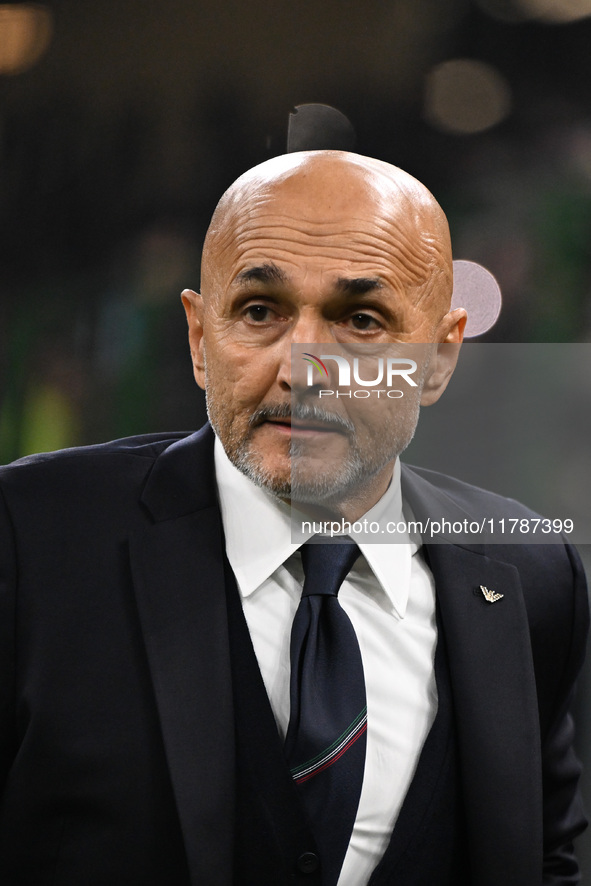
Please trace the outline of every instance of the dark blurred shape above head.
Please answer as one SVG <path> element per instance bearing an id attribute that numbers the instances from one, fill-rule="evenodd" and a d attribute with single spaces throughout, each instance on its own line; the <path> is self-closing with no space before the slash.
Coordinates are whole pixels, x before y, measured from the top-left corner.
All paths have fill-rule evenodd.
<path id="1" fill-rule="evenodd" d="M 295 110 L 289 114 L 287 145 L 287 153 L 314 150 L 331 150 L 354 151 L 356 140 L 355 130 L 349 119 L 340 111 L 329 105 L 315 103 L 296 105 Z"/>

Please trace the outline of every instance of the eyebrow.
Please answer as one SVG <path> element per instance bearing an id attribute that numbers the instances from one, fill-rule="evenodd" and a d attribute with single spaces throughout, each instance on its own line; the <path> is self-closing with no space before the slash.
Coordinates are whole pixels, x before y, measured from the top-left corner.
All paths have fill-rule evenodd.
<path id="1" fill-rule="evenodd" d="M 336 283 L 336 287 L 339 292 L 345 295 L 362 295 L 377 290 L 382 289 L 384 284 L 379 278 L 339 278 Z"/>
<path id="2" fill-rule="evenodd" d="M 247 283 L 254 282 L 262 284 L 276 284 L 286 285 L 289 281 L 287 274 L 271 261 L 261 265 L 246 269 L 239 274 L 235 280 L 239 283 Z M 353 278 L 342 278 L 337 279 L 335 287 L 338 292 L 347 296 L 359 296 L 377 290 L 382 289 L 384 285 L 380 278 L 369 278 L 365 277 Z"/>
<path id="3" fill-rule="evenodd" d="M 236 278 L 237 282 L 242 283 L 257 282 L 263 284 L 283 284 L 287 283 L 287 275 L 277 266 L 273 263 L 265 263 L 265 264 L 247 269 L 241 272 Z"/>

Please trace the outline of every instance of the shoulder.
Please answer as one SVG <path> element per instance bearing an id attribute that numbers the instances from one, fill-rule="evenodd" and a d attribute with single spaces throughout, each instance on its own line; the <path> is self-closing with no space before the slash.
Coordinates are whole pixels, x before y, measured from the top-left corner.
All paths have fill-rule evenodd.
<path id="1" fill-rule="evenodd" d="M 413 508 L 417 509 L 422 517 L 462 519 L 473 521 L 486 530 L 473 536 L 465 533 L 458 538 L 458 543 L 479 546 L 491 557 L 513 562 L 526 574 L 541 578 L 550 564 L 572 578 L 573 569 L 577 572 L 583 572 L 577 552 L 561 533 L 543 534 L 539 531 L 510 531 L 515 521 L 527 520 L 529 529 L 540 528 L 539 523 L 544 517 L 518 500 L 472 485 L 447 475 L 430 470 L 403 465 L 402 470 L 403 493 Z M 505 532 L 499 532 L 502 519 Z M 445 540 L 453 542 L 453 535 Z M 495 531 L 488 532 L 491 525 Z"/>
<path id="2" fill-rule="evenodd" d="M 0 494 L 9 506 L 19 510 L 33 508 L 38 512 L 43 505 L 56 507 L 58 502 L 62 503 L 83 498 L 87 501 L 100 499 L 116 501 L 129 495 L 136 498 L 156 460 L 171 446 L 191 436 L 187 431 L 141 435 L 88 446 L 76 447 L 53 452 L 31 455 L 0 468 Z"/>
<path id="3" fill-rule="evenodd" d="M 447 498 L 475 519 L 482 518 L 504 516 L 508 514 L 518 517 L 537 517 L 536 512 L 517 500 L 482 488 L 465 482 L 448 475 L 434 471 L 403 464 L 402 468 L 403 484 L 409 485 L 414 489 L 418 482 L 417 488 L 424 489 L 430 488 L 438 493 L 440 497 Z"/>
<path id="4" fill-rule="evenodd" d="M 188 436 L 190 432 L 172 432 L 168 433 L 156 433 L 133 436 L 97 444 L 70 448 L 26 456 L 6 465 L 0 467 L 0 478 L 10 477 L 24 471 L 55 470 L 70 468 L 77 465 L 97 464 L 102 461 L 130 458 L 154 459 L 166 448 L 173 443 Z"/>

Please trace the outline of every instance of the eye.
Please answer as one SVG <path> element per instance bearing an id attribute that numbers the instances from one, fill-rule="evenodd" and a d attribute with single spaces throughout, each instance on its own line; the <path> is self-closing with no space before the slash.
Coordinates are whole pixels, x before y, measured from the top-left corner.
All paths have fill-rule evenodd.
<path id="1" fill-rule="evenodd" d="M 376 331 L 381 328 L 381 325 L 375 317 L 367 313 L 359 312 L 349 317 L 348 321 L 355 330 L 360 331 Z"/>
<path id="2" fill-rule="evenodd" d="M 262 304 L 252 304 L 247 307 L 244 313 L 245 318 L 251 323 L 258 324 L 269 322 L 275 318 L 276 314 L 269 306 Z"/>

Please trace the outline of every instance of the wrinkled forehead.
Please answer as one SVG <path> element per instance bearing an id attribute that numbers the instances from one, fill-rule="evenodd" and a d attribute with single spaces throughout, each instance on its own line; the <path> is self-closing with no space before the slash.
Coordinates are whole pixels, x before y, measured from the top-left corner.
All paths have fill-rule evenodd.
<path id="1" fill-rule="evenodd" d="M 219 272 L 224 264 L 243 250 L 282 231 L 284 236 L 291 231 L 309 245 L 317 238 L 344 237 L 349 244 L 358 233 L 364 249 L 371 249 L 372 238 L 392 248 L 392 256 L 403 262 L 412 255 L 417 273 L 415 284 L 424 283 L 436 266 L 451 273 L 451 257 L 447 221 L 437 202 L 422 184 L 403 171 L 379 161 L 338 152 L 317 152 L 285 155 L 254 168 L 238 179 L 222 198 L 213 216 L 204 247 L 203 265 L 204 277 Z"/>

